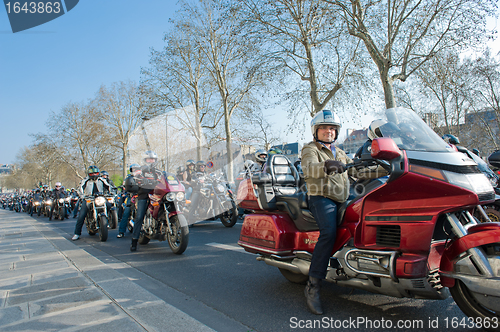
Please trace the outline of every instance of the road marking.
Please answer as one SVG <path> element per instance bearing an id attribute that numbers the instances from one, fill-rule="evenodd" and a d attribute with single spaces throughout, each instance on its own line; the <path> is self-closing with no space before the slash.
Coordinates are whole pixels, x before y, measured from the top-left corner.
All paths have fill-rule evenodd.
<path id="1" fill-rule="evenodd" d="M 213 242 L 211 243 L 205 244 L 208 246 L 215 247 L 220 249 L 229 250 L 235 251 L 248 254 L 254 255 L 256 255 L 245 251 L 242 247 L 234 245 L 222 244 Z"/>

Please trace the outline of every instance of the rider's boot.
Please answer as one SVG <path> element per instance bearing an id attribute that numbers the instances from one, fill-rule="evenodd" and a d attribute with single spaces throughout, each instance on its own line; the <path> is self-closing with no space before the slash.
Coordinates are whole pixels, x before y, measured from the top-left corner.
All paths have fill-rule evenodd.
<path id="1" fill-rule="evenodd" d="M 323 310 L 321 304 L 319 292 L 321 287 L 321 279 L 310 276 L 304 291 L 306 296 L 307 304 L 308 309 L 314 314 L 319 315 L 323 315 Z"/>
<path id="2" fill-rule="evenodd" d="M 131 245 L 130 247 L 130 251 L 134 252 L 135 250 L 136 252 L 137 248 L 138 239 L 132 239 Z"/>

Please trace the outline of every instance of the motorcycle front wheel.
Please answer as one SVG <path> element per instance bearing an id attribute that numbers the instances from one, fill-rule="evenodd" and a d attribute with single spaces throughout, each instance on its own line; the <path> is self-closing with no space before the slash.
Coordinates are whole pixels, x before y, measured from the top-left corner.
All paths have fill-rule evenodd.
<path id="1" fill-rule="evenodd" d="M 64 219 L 66 216 L 66 209 L 67 208 L 63 207 L 59 209 L 59 218 L 60 220 L 64 220 Z"/>
<path id="2" fill-rule="evenodd" d="M 116 229 L 116 228 L 118 224 L 118 218 L 117 211 L 115 210 L 111 210 L 111 223 L 110 225 L 111 229 Z"/>
<path id="3" fill-rule="evenodd" d="M 233 206 L 231 206 L 233 207 L 229 210 L 223 213 L 220 217 L 220 219 L 222 223 L 225 227 L 233 227 L 236 223 L 238 219 L 238 212 L 237 207 Z"/>
<path id="4" fill-rule="evenodd" d="M 467 288 L 467 287 L 461 280 L 456 280 L 454 286 L 450 290 L 451 295 L 462 312 L 468 316 L 482 322 L 483 324 L 482 328 L 487 331 L 498 331 L 498 325 L 492 325 L 500 322 L 500 310 L 499 312 L 500 305 L 495 300 L 496 304 L 492 303 L 487 307 L 479 301 L 482 298 L 488 298 L 481 294 L 475 294 Z M 486 326 L 486 322 L 491 323 L 490 326 Z"/>
<path id="5" fill-rule="evenodd" d="M 171 216 L 170 220 L 172 231 L 172 235 L 168 230 L 166 235 L 168 243 L 173 253 L 179 255 L 183 253 L 186 249 L 188 244 L 189 238 L 189 231 L 188 226 L 181 226 L 179 218 L 186 218 L 182 215 L 176 215 L 172 217 Z"/>
<path id="6" fill-rule="evenodd" d="M 106 216 L 103 215 L 99 217 L 99 237 L 101 242 L 105 242 L 107 240 L 108 236 L 108 221 Z"/>

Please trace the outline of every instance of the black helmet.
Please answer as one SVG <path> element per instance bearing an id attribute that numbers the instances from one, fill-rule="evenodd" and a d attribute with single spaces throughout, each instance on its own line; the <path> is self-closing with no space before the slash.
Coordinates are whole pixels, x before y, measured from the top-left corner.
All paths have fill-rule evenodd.
<path id="1" fill-rule="evenodd" d="M 446 143 L 454 145 L 460 144 L 460 143 L 459 139 L 455 136 L 450 134 L 446 134 L 442 136 L 442 138 Z"/>
<path id="2" fill-rule="evenodd" d="M 99 176 L 99 172 L 100 174 L 99 168 L 96 166 L 89 166 L 88 170 L 87 171 L 87 175 L 92 179 L 97 179 Z"/>
<path id="3" fill-rule="evenodd" d="M 191 160 L 187 160 L 186 163 L 186 167 L 190 167 L 188 166 L 192 165 L 194 166 L 195 165 L 195 161 L 190 159 Z"/>
<path id="4" fill-rule="evenodd" d="M 139 187 L 136 182 L 133 176 L 129 176 L 125 179 L 124 183 L 124 187 L 127 192 L 132 193 L 136 193 L 139 191 Z"/>
<path id="5" fill-rule="evenodd" d="M 101 174 L 102 177 L 109 178 L 109 173 L 106 171 L 102 171 Z"/>

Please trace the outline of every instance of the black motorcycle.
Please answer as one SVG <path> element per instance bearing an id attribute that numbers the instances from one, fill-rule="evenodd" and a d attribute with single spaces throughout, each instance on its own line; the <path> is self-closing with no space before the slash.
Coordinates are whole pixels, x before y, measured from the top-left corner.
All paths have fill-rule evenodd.
<path id="1" fill-rule="evenodd" d="M 238 211 L 233 192 L 228 182 L 224 179 L 222 175 L 197 173 L 194 181 L 193 192 L 190 203 L 186 202 L 187 208 L 189 210 L 188 217 L 189 223 L 193 224 L 198 221 L 203 220 L 212 220 L 219 219 L 225 227 L 231 227 L 235 225 L 238 219 Z"/>
<path id="2" fill-rule="evenodd" d="M 89 235 L 94 235 L 98 233 L 101 242 L 107 241 L 108 236 L 109 214 L 108 215 L 107 200 L 106 196 L 102 193 L 98 193 L 93 196 L 87 196 L 82 200 L 82 204 L 87 204 L 88 208 L 87 213 L 85 220 L 85 224 Z"/>

